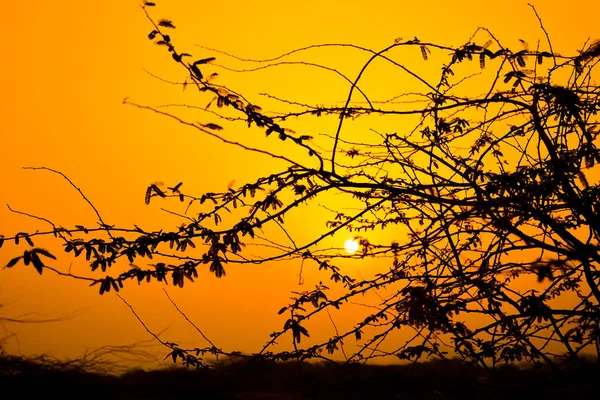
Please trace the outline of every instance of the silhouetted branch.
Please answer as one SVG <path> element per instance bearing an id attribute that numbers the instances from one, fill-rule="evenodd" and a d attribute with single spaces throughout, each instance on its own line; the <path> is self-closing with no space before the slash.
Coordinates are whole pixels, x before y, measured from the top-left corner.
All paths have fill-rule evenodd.
<path id="1" fill-rule="evenodd" d="M 331 289 L 321 282 L 312 289 L 293 293 L 292 299 L 278 311 L 286 317 L 282 328 L 273 333 L 256 354 L 219 350 L 167 295 L 177 310 L 212 347 L 186 349 L 160 339 L 134 314 L 147 331 L 172 351 L 167 355 L 187 366 L 204 367 L 204 354 L 284 360 L 333 359 L 341 353 L 346 362 L 364 362 L 386 356 L 416 362 L 431 357 L 443 358 L 455 356 L 490 371 L 499 363 L 532 362 L 557 368 L 558 354 L 581 359 L 582 352 L 600 350 L 599 320 L 600 288 L 600 188 L 592 170 L 600 161 L 598 118 L 600 90 L 591 78 L 600 59 L 600 45 L 594 42 L 576 56 L 556 56 L 537 10 L 533 9 L 551 48 L 531 50 L 521 39 L 521 49 L 509 49 L 486 28 L 479 28 L 464 45 L 453 47 L 412 39 L 398 39 L 379 51 L 348 44 L 316 44 L 260 61 L 200 46 L 211 53 L 198 58 L 179 50 L 170 35 L 176 24 L 168 20 L 154 20 L 143 8 L 153 29 L 148 36 L 188 75 L 181 85 L 197 90 L 204 107 L 173 103 L 155 107 L 123 102 L 171 119 L 242 150 L 280 161 L 275 172 L 222 191 L 190 195 L 178 183 L 165 189 L 150 183 L 143 199 L 150 208 L 155 198 L 188 203 L 184 214 L 162 209 L 183 219 L 182 225 L 153 232 L 108 226 L 82 192 L 63 173 L 42 167 L 65 177 L 97 213 L 102 229 L 79 226 L 69 229 L 54 226 L 52 231 L 20 232 L 2 242 L 25 240 L 31 248 L 9 261 L 8 267 L 32 263 L 40 273 L 45 267 L 65 276 L 92 281 L 101 294 L 120 290 L 125 284 L 155 281 L 181 288 L 194 282 L 200 268 L 206 268 L 218 278 L 225 278 L 228 265 L 252 265 L 300 259 L 300 285 L 305 265 L 314 265 L 335 287 Z M 342 103 L 330 106 L 314 102 L 261 93 L 277 109 L 268 111 L 219 81 L 215 67 L 241 74 L 294 64 L 298 68 L 314 67 L 335 73 L 351 84 Z M 92 270 L 108 274 L 99 280 L 63 273 L 42 263 L 37 253 L 53 258 L 46 250 L 33 247 L 32 237 L 51 234 L 60 239 L 66 253 L 85 258 Z M 369 57 L 354 78 L 341 73 L 337 67 L 310 60 L 285 60 L 289 55 L 307 56 L 314 49 L 360 52 Z M 361 83 L 363 76 L 377 68 L 376 60 L 394 69 L 396 75 L 381 76 L 381 84 L 391 91 L 378 99 Z M 248 146 L 226 135 L 241 123 L 275 141 L 275 147 Z M 379 260 L 384 266 L 365 279 L 334 264 L 346 258 L 358 261 Z M 300 242 L 285 218 L 300 211 L 305 224 L 324 223 L 318 231 Z M 339 248 L 326 244 L 326 239 L 344 231 L 353 235 L 360 249 L 354 254 L 341 254 Z M 308 125 L 305 133 L 287 126 L 328 116 L 337 118 L 335 132 Z M 331 307 L 357 310 L 352 324 L 339 331 L 329 312 Z M 325 312 L 334 326 L 335 336 L 320 341 L 310 331 Z M 180 107 L 216 116 L 220 120 L 191 122 L 175 114 Z M 427 62 L 444 59 L 437 76 L 421 74 L 415 56 Z M 212 55 L 261 64 L 255 68 L 233 68 Z M 309 211 L 317 205 L 331 213 L 327 221 L 317 221 Z M 373 117 L 367 129 L 353 121 Z M 352 97 L 361 82 L 359 101 Z M 249 248 L 260 248 L 261 254 L 253 255 Z M 349 340 L 356 342 L 356 348 L 349 352 Z M 99 237 L 101 230 L 109 234 L 109 239 Z M 291 147 L 276 146 L 286 141 Z"/>

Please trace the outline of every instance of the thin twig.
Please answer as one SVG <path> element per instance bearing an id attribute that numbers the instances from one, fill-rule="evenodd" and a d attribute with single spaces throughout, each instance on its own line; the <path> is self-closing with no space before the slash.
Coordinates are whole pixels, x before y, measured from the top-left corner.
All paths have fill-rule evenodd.
<path id="1" fill-rule="evenodd" d="M 188 318 L 188 317 L 178 306 L 171 298 L 166 290 L 163 287 L 163 291 L 168 299 L 171 303 L 181 315 L 185 318 L 188 323 L 190 323 L 211 346 L 216 349 L 217 348 L 215 344 L 205 335 L 195 323 Z"/>
<path id="2" fill-rule="evenodd" d="M 149 334 L 155 338 L 158 342 L 167 347 L 170 347 L 167 342 L 163 341 L 160 337 L 148 328 L 147 326 L 131 305 L 120 295 L 120 294 L 116 293 L 115 294 L 124 304 L 128 306 L 133 314 L 140 323 Z"/>
<path id="3" fill-rule="evenodd" d="M 62 172 L 46 167 L 23 167 L 23 169 L 36 170 L 46 170 L 62 176 L 69 184 L 79 192 L 82 197 L 88 204 L 93 210 L 98 218 L 100 223 L 110 237 L 112 237 L 109 227 L 105 222 L 97 209 L 92 203 L 85 195 L 81 189 L 69 178 Z"/>
<path id="4" fill-rule="evenodd" d="M 546 37 L 549 48 L 551 54 L 554 55 L 554 52 L 552 44 L 550 38 L 549 34 L 546 29 L 541 18 L 538 13 L 534 5 L 530 3 L 527 4 L 532 8 L 536 17 L 537 18 L 541 28 L 544 33 Z M 553 59 L 554 65 L 556 68 L 556 60 L 554 56 Z"/>
<path id="5" fill-rule="evenodd" d="M 8 209 L 12 212 L 18 214 L 24 215 L 29 217 L 43 221 L 49 224 L 55 229 L 56 229 L 56 227 L 54 223 L 47 219 L 42 217 L 36 216 L 35 215 L 20 211 L 14 209 L 9 205 L 7 204 Z"/>

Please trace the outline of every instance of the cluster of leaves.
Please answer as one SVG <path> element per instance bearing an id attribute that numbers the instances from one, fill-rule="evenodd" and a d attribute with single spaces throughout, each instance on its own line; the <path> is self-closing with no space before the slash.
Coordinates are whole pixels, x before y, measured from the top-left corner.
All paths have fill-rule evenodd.
<path id="1" fill-rule="evenodd" d="M 241 121 L 309 152 L 309 166 L 286 155 L 248 148 L 219 135 L 223 127 L 212 122 L 187 125 L 245 149 L 286 161 L 288 168 L 225 192 L 192 196 L 181 191 L 182 182 L 164 191 L 152 183 L 144 194 L 148 205 L 152 197 L 173 198 L 205 208 L 175 230 L 154 232 L 110 227 L 63 229 L 31 234 L 21 233 L 0 241 L 26 239 L 32 248 L 31 236 L 50 234 L 63 241 L 65 251 L 88 261 L 92 270 L 111 271 L 120 259 L 127 259 L 131 269 L 99 279 L 87 278 L 103 292 L 118 291 L 130 279 L 142 283 L 154 280 L 183 287 L 186 280 L 193 282 L 204 263 L 217 278 L 224 277 L 227 263 L 259 263 L 295 257 L 315 263 L 344 294 L 331 299 L 327 287 L 319 284 L 314 290 L 300 293 L 279 312 L 291 315 L 257 355 L 277 359 L 324 357 L 338 352 L 345 339 L 353 336 L 359 345 L 348 361 L 388 356 L 414 360 L 429 356 L 446 357 L 449 351 L 484 367 L 499 362 L 527 361 L 554 365 L 555 347 L 574 358 L 591 349 L 600 352 L 599 308 L 600 256 L 599 184 L 589 181 L 590 170 L 599 160 L 597 117 L 600 107 L 599 88 L 592 82 L 593 71 L 600 57 L 600 45 L 594 43 L 573 57 L 559 56 L 550 51 L 510 50 L 484 29 L 477 32 L 493 39 L 479 46 L 474 39 L 457 48 L 414 40 L 398 41 L 379 52 L 354 46 L 372 56 L 352 82 L 345 107 L 314 106 L 294 102 L 302 111 L 269 113 L 223 85 L 214 85 L 199 68 L 209 67 L 216 57 L 205 57 L 188 64 L 184 60 L 192 55 L 178 51 L 167 31 L 176 28 L 170 20 L 155 21 L 146 13 L 154 28 L 147 37 L 167 49 L 174 61 L 189 72 L 184 85 L 191 84 L 218 106 L 238 114 Z M 334 210 L 335 217 L 324 225 L 322 234 L 304 245 L 277 246 L 278 253 L 258 260 L 242 256 L 244 244 L 256 240 L 267 224 L 283 227 L 286 214 L 332 191 L 348 196 L 362 206 L 353 212 Z M 337 251 L 313 252 L 322 240 L 341 230 L 364 231 L 384 230 L 393 226 L 407 233 L 403 239 L 376 244 L 363 237 L 358 257 L 393 258 L 389 270 L 361 280 L 342 274 L 331 259 L 342 257 Z M 367 107 L 350 103 L 363 72 L 378 58 L 396 65 L 402 75 L 425 88 L 417 100 L 406 101 L 412 108 L 398 110 L 392 101 L 369 102 Z M 370 306 L 375 309 L 350 329 L 323 342 L 300 348 L 302 338 L 310 338 L 308 325 L 312 317 L 341 307 L 357 297 L 383 292 Z M 343 138 L 345 120 L 373 113 L 382 116 L 419 116 L 418 125 L 403 132 L 379 133 L 380 144 L 358 143 Z M 312 135 L 299 135 L 282 125 L 287 117 L 319 117 L 332 114 L 339 115 L 338 129 L 326 152 L 314 144 Z M 437 82 L 430 82 L 394 59 L 393 52 L 416 47 L 426 62 L 433 51 L 449 56 Z M 470 98 L 456 91 L 474 76 L 454 76 L 459 65 L 475 62 L 488 82 L 484 94 Z M 216 348 L 184 349 L 170 343 L 172 360 L 199 367 L 202 363 L 201 353 L 232 354 Z M 42 273 L 41 255 L 55 258 L 46 251 L 35 247 L 9 262 L 11 268 L 21 259 Z M 413 333 L 412 338 L 393 350 L 383 350 L 396 331 Z M 270 352 L 277 339 L 289 333 L 294 351 Z M 133 265 L 134 260 L 167 258 L 144 269 Z M 532 273 L 537 278 L 538 290 L 523 289 Z M 89 235 L 108 233 L 108 238 L 73 238 L 74 233 Z M 237 217 L 235 224 L 223 223 L 223 212 Z M 562 307 L 564 298 L 575 299 L 574 307 Z"/>

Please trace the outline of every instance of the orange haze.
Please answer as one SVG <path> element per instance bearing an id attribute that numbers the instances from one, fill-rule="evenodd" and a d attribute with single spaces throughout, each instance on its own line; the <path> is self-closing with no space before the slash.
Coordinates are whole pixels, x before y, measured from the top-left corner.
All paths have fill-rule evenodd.
<path id="1" fill-rule="evenodd" d="M 199 95 L 153 77 L 144 70 L 166 80 L 181 81 L 183 72 L 164 51 L 146 38 L 152 29 L 137 0 L 73 1 L 13 1 L 0 1 L 3 28 L 2 61 L 0 65 L 0 171 L 0 231 L 7 236 L 49 227 L 43 222 L 9 212 L 6 206 L 43 217 L 65 227 L 96 224 L 96 216 L 74 189 L 58 176 L 45 171 L 22 170 L 22 166 L 46 166 L 63 172 L 84 191 L 108 223 L 131 227 L 134 223 L 147 229 L 179 225 L 182 220 L 159 210 L 160 204 L 143 205 L 145 187 L 158 180 L 170 186 L 182 180 L 189 193 L 226 190 L 232 179 L 237 186 L 277 167 L 269 158 L 240 152 L 165 117 L 123 103 L 124 97 L 139 104 L 158 105 L 179 101 L 194 105 Z M 516 47 L 522 38 L 533 47 L 546 39 L 527 0 L 481 1 L 314 1 L 206 1 L 157 0 L 151 16 L 171 19 L 177 27 L 172 36 L 178 48 L 199 58 L 215 55 L 194 45 L 199 44 L 249 58 L 266 58 L 312 43 L 353 43 L 380 50 L 400 36 L 455 46 L 465 43 L 478 26 L 488 27 L 505 45 Z M 103 296 L 83 282 L 46 273 L 42 276 L 23 266 L 0 271 L 0 318 L 29 315 L 33 318 L 53 318 L 77 314 L 60 322 L 44 324 L 5 324 L 0 336 L 17 334 L 4 344 L 9 351 L 23 354 L 46 353 L 69 358 L 102 345 L 122 345 L 150 338 L 126 306 L 112 292 Z M 268 265 L 229 267 L 226 278 L 218 280 L 206 271 L 195 284 L 179 291 L 168 285 L 169 294 L 218 347 L 252 352 L 260 349 L 270 333 L 281 328 L 284 320 L 276 311 L 287 302 L 292 290 L 303 290 L 321 278 L 314 270 L 306 271 L 304 288 L 298 285 L 299 260 Z M 314 71 L 296 67 L 284 67 L 253 74 L 223 74 L 221 83 L 246 95 L 257 105 L 266 100 L 257 94 L 266 91 L 288 98 L 318 100 L 321 92 L 325 103 L 342 100 L 347 86 L 332 79 L 331 87 Z M 556 52 L 575 53 L 589 37 L 597 40 L 600 3 L 595 0 L 532 0 L 550 35 Z M 122 292 L 153 332 L 164 331 L 161 338 L 189 346 L 206 344 L 167 301 L 161 286 L 129 285 Z M 319 52 L 311 60 L 339 68 L 354 76 L 364 58 L 338 58 Z M 13 244 L 6 243 L 0 251 L 0 265 L 18 254 Z M 252 142 L 255 131 L 240 128 L 227 134 Z M 86 274 L 86 261 L 77 259 L 71 266 L 73 273 Z M 66 272 L 70 263 L 62 251 L 54 265 Z M 302 225 L 299 236 L 315 234 L 320 227 Z M 334 334 L 330 321 L 322 320 L 322 335 Z M 308 125 L 309 134 L 317 134 L 326 128 Z M 340 315 L 340 324 L 350 324 L 353 319 Z M 203 113 L 197 120 L 215 123 Z M 306 223 L 301 216 L 289 223 Z M 358 271 L 359 264 L 345 266 Z M 349 237 L 341 236 L 339 246 Z M 36 245 L 45 247 L 43 238 Z M 204 98 L 197 105 L 206 106 Z"/>

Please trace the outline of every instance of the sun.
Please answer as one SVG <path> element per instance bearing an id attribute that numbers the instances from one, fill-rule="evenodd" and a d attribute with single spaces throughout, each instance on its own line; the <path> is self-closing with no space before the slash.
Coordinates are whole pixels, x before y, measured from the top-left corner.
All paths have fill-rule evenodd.
<path id="1" fill-rule="evenodd" d="M 353 254 L 357 251 L 359 247 L 359 243 L 357 241 L 350 239 L 345 242 L 344 247 L 345 251 L 349 254 Z"/>

